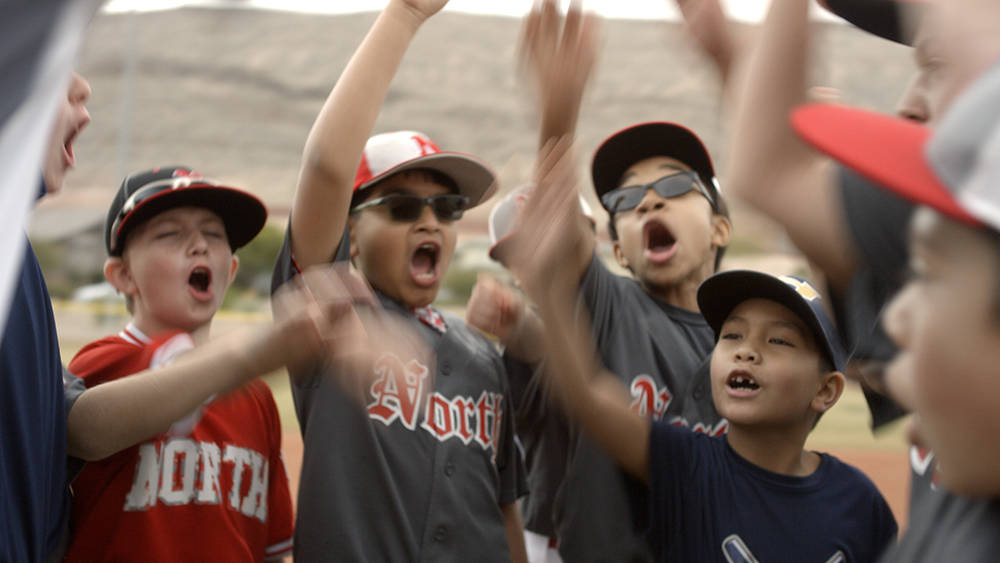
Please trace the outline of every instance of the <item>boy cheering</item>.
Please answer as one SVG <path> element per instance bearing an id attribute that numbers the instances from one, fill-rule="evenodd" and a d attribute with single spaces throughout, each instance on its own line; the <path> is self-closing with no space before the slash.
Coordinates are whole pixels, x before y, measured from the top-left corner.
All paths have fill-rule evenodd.
<path id="1" fill-rule="evenodd" d="M 385 356 L 367 368 L 383 378 L 402 373 L 405 386 L 381 379 L 359 393 L 330 382 L 323 369 L 300 374 L 293 390 L 305 445 L 296 530 L 296 560 L 411 561 L 523 561 L 523 541 L 515 501 L 523 488 L 503 366 L 491 343 L 456 318 L 430 308 L 457 243 L 454 222 L 493 192 L 494 175 L 486 165 L 469 156 L 442 151 L 423 133 L 404 131 L 369 136 L 392 79 L 413 36 L 425 20 L 445 6 L 446 0 L 391 0 L 379 16 L 328 97 L 308 136 L 285 243 L 275 269 L 274 287 L 292 279 L 308 266 L 351 260 L 372 285 L 386 308 L 404 314 L 425 336 L 437 359 L 429 365 L 411 357 Z"/>
<path id="2" fill-rule="evenodd" d="M 586 323 L 574 323 L 573 279 L 559 259 L 567 251 L 559 233 L 574 218 L 569 194 L 572 190 L 572 163 L 557 159 L 566 147 L 557 145 L 547 164 L 549 192 L 539 192 L 519 234 L 516 269 L 533 299 L 539 304 L 547 331 L 547 355 L 552 367 L 544 371 L 576 420 L 627 472 L 649 486 L 649 540 L 658 561 L 872 561 L 883 551 L 897 531 L 890 509 L 872 483 L 859 472 L 829 455 L 803 450 L 806 438 L 820 416 L 837 402 L 844 386 L 843 355 L 817 291 L 805 280 L 746 271 L 725 272 L 710 277 L 699 288 L 696 301 L 717 338 L 710 365 L 711 394 L 718 412 L 730 422 L 727 436 L 707 436 L 632 412 L 618 377 L 599 368 Z M 548 218 L 547 226 L 532 220 L 531 212 Z"/>

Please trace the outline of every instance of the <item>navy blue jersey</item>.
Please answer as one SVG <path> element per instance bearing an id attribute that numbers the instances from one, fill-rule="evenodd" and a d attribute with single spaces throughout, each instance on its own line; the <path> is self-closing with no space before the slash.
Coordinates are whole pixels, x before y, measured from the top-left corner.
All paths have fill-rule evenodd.
<path id="1" fill-rule="evenodd" d="M 61 360 L 52 308 L 44 279 L 35 255 L 25 240 L 24 257 L 10 307 L 10 312 L 0 347 L 0 517 L 0 561 L 34 562 L 42 560 L 56 549 L 67 521 L 69 500 L 66 482 L 66 418 Z"/>
<path id="2" fill-rule="evenodd" d="M 821 454 L 820 466 L 810 476 L 798 477 L 777 474 L 763 469 L 742 458 L 730 448 L 725 437 L 712 437 L 660 422 L 653 425 L 650 437 L 649 495 L 650 541 L 658 561 L 711 562 L 858 562 L 875 561 L 897 534 L 897 525 L 886 502 L 872 482 L 858 470 L 827 454 Z"/>
<path id="3" fill-rule="evenodd" d="M 648 294 L 636 280 L 612 274 L 595 256 L 581 279 L 580 297 L 593 322 L 593 333 L 602 364 L 622 380 L 632 398 L 631 409 L 652 419 L 690 427 L 700 432 L 718 434 L 725 431 L 726 422 L 717 412 L 712 401 L 707 366 L 714 344 L 714 333 L 699 313 L 675 307 Z M 555 498 L 554 514 L 560 553 L 565 561 L 648 561 L 650 556 L 644 533 L 646 529 L 645 488 L 622 471 L 613 459 L 587 437 L 572 428 L 565 464 L 565 475 Z"/>

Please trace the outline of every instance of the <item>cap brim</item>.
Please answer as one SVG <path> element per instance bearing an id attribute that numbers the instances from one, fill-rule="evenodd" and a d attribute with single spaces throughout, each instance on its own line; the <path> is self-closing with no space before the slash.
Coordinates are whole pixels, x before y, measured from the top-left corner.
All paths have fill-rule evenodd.
<path id="1" fill-rule="evenodd" d="M 750 299 L 760 298 L 777 302 L 786 307 L 805 322 L 813 335 L 823 335 L 823 342 L 817 342 L 825 351 L 837 370 L 842 370 L 844 361 L 843 353 L 833 347 L 837 337 L 824 327 L 810 305 L 800 296 L 795 288 L 771 275 L 761 272 L 749 270 L 730 270 L 713 275 L 702 282 L 697 291 L 697 301 L 702 315 L 713 330 L 717 340 L 723 324 L 733 310 L 741 303 Z"/>
<path id="2" fill-rule="evenodd" d="M 715 173 L 709 154 L 700 139 L 692 132 L 683 126 L 667 122 L 649 122 L 628 127 L 608 137 L 596 150 L 592 162 L 592 179 L 598 199 L 607 192 L 617 187 L 626 170 L 638 161 L 654 156 L 666 156 L 677 159 L 692 168 L 712 191 L 716 190 L 714 181 Z"/>
<path id="3" fill-rule="evenodd" d="M 980 221 L 962 209 L 946 185 L 941 182 L 925 157 L 925 148 L 931 133 L 930 129 L 910 121 L 849 107 L 826 104 L 808 104 L 794 110 L 791 117 L 792 126 L 802 138 L 820 151 L 828 155 L 877 184 L 913 202 L 930 207 L 952 218 L 976 226 L 982 225 Z"/>
<path id="4" fill-rule="evenodd" d="M 257 197 L 240 189 L 216 185 L 202 185 L 194 184 L 189 187 L 165 191 L 145 199 L 125 217 L 116 236 L 122 241 L 134 227 L 162 212 L 173 208 L 187 206 L 206 208 L 214 212 L 222 219 L 230 246 L 235 250 L 250 242 L 260 231 L 266 223 L 267 215 L 266 207 Z M 123 245 L 118 245 L 117 251 L 119 255 Z"/>
<path id="5" fill-rule="evenodd" d="M 927 3 L 923 0 L 820 0 L 820 4 L 830 11 L 863 30 L 888 40 L 907 45 L 913 45 L 916 24 L 923 15 Z"/>
<path id="6" fill-rule="evenodd" d="M 357 191 L 366 189 L 390 176 L 404 171 L 416 169 L 430 169 L 444 174 L 453 180 L 458 188 L 458 193 L 469 198 L 470 207 L 474 207 L 487 200 L 495 193 L 497 187 L 496 176 L 490 167 L 480 160 L 470 155 L 454 152 L 440 152 L 434 154 L 426 155 L 404 162 L 374 177 L 370 180 L 358 186 Z"/>

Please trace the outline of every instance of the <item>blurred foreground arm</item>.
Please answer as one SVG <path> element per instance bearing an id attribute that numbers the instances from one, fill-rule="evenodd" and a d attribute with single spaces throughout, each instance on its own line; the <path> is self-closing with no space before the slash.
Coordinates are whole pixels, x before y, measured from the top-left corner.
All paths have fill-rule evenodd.
<path id="1" fill-rule="evenodd" d="M 648 478 L 648 444 L 651 422 L 631 410 L 626 390 L 617 378 L 601 368 L 587 319 L 574 319 L 578 279 L 566 266 L 568 243 L 563 231 L 577 219 L 577 184 L 569 140 L 563 139 L 549 144 L 540 152 L 539 185 L 547 184 L 547 189 L 537 191 L 523 215 L 524 222 L 512 241 L 513 269 L 532 299 L 538 304 L 546 331 L 546 358 L 548 365 L 543 371 L 556 395 L 562 398 L 567 412 L 628 472 L 645 482 Z"/>
<path id="2" fill-rule="evenodd" d="M 823 272 L 835 289 L 845 289 L 856 266 L 856 259 L 847 228 L 831 163 L 799 140 L 789 123 L 789 112 L 806 100 L 807 67 L 810 44 L 809 0 L 773 0 L 764 25 L 745 65 L 744 75 L 730 82 L 735 109 L 729 169 L 726 174 L 728 190 L 783 226 L 794 244 Z"/>
<path id="3" fill-rule="evenodd" d="M 560 137 L 572 140 L 575 131 L 579 112 L 586 86 L 596 60 L 599 22 L 593 14 L 584 14 L 580 0 L 572 0 L 565 17 L 560 14 L 557 0 L 543 0 L 536 4 L 525 20 L 522 33 L 520 52 L 522 65 L 534 87 L 540 111 L 540 148 Z M 571 253 L 563 264 L 573 272 L 578 282 L 593 258 L 595 243 L 593 230 L 575 199 L 571 204 L 578 219 L 565 224 L 562 236 L 575 242 L 567 248 Z M 548 186 L 537 186 L 535 193 L 546 191 Z M 548 221 L 544 216 L 536 216 L 533 220 Z"/>
<path id="4" fill-rule="evenodd" d="M 344 269 L 323 268 L 305 272 L 275 294 L 276 322 L 251 332 L 228 335 L 183 353 L 171 364 L 144 371 L 88 389 L 78 398 L 69 413 L 67 423 L 68 454 L 86 460 L 101 459 L 161 433 L 214 396 L 229 392 L 258 377 L 283 367 L 324 361 L 350 365 L 360 362 L 371 362 L 372 356 L 391 346 L 410 346 L 414 342 L 394 326 L 387 326 L 365 311 L 373 301 L 370 291 L 361 279 Z"/>

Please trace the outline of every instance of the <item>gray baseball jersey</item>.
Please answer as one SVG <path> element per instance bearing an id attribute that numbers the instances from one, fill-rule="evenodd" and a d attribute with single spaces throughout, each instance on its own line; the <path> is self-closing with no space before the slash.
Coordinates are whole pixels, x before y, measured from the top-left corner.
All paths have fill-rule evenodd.
<path id="1" fill-rule="evenodd" d="M 543 366 L 532 366 L 516 360 L 505 354 L 504 361 L 510 384 L 510 400 L 514 415 L 516 433 L 523 447 L 525 465 L 527 472 L 528 495 L 521 501 L 520 505 L 524 528 L 532 532 L 549 537 L 556 536 L 553 514 L 555 496 L 563 480 L 571 434 L 566 418 L 552 403 L 544 378 L 536 375 Z"/>
<path id="2" fill-rule="evenodd" d="M 633 409 L 656 420 L 663 420 L 711 434 L 724 433 L 727 424 L 715 410 L 711 397 L 707 361 L 714 346 L 714 334 L 700 314 L 674 307 L 651 296 L 633 279 L 614 275 L 595 257 L 581 280 L 581 296 L 590 313 L 599 354 L 605 366 L 621 378 L 631 392 Z M 556 500 L 556 519 L 560 553 L 566 561 L 646 561 L 651 557 L 644 533 L 646 529 L 645 488 L 624 474 L 613 461 L 586 437 L 574 432 L 571 440 L 566 474 Z"/>
<path id="3" fill-rule="evenodd" d="M 1000 502 L 996 499 L 968 499 L 937 490 L 920 497 L 919 504 L 911 509 L 908 528 L 898 544 L 891 548 L 880 560 L 884 563 L 908 563 L 953 561 L 986 563 L 997 561 L 1000 553 Z"/>
<path id="4" fill-rule="evenodd" d="M 455 316 L 442 315 L 446 330 L 442 333 L 392 301 L 380 296 L 383 306 L 406 317 L 427 338 L 436 359 L 436 366 L 424 366 L 415 359 L 384 357 L 373 368 L 379 376 L 361 397 L 351 397 L 337 383 L 336 375 L 315 371 L 293 375 L 293 394 L 305 445 L 297 508 L 295 560 L 310 561 L 509 561 L 510 557 L 500 506 L 514 502 L 524 489 L 520 457 L 514 443 L 513 423 L 502 359 L 491 343 Z M 297 274 L 287 235 L 272 281 L 273 289 Z M 336 258 L 346 259 L 346 245 L 342 243 Z M 412 401 L 427 391 L 423 404 Z M 409 389 L 399 389 L 398 382 L 405 381 Z"/>

